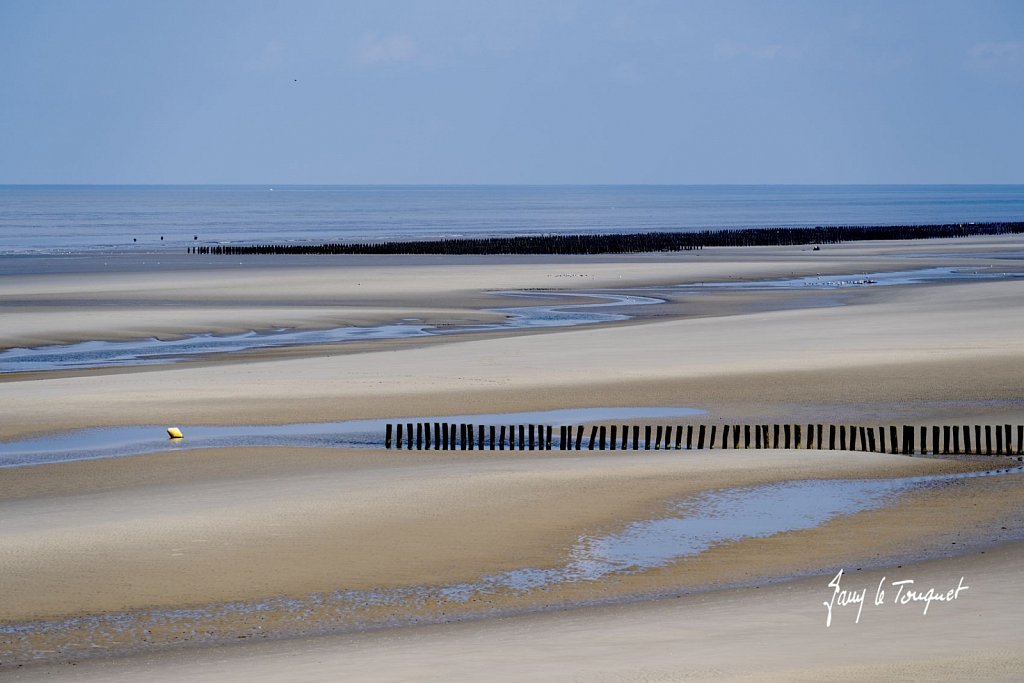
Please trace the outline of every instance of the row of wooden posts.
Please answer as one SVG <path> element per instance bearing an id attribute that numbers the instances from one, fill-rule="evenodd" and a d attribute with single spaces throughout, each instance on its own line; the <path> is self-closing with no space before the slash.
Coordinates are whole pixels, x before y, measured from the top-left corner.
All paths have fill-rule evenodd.
<path id="1" fill-rule="evenodd" d="M 553 439 L 554 426 L 548 425 L 477 425 L 469 423 L 418 422 L 386 424 L 384 447 L 413 450 L 654 450 L 724 448 L 755 449 L 794 448 L 865 451 L 882 453 L 947 455 L 954 454 L 1023 455 L 1024 425 L 971 425 L 866 427 L 862 426 L 809 424 L 739 425 L 627 425 L 559 426 L 557 439 Z"/>

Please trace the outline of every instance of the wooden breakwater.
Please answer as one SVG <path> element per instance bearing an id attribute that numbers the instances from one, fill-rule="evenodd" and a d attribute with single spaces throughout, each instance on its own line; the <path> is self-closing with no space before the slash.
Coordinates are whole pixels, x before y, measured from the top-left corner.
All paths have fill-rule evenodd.
<path id="1" fill-rule="evenodd" d="M 808 424 L 642 425 L 590 425 L 555 426 L 536 424 L 501 425 L 436 422 L 400 422 L 385 425 L 385 448 L 416 450 L 448 450 L 535 451 L 627 450 L 788 449 L 845 450 L 912 455 L 1024 455 L 1024 425 L 869 426 Z"/>
<path id="2" fill-rule="evenodd" d="M 571 235 L 544 235 L 362 243 L 224 245 L 188 247 L 188 253 L 204 255 L 325 254 L 332 255 L 353 254 L 372 255 L 389 254 L 424 255 L 560 254 L 567 255 L 699 250 L 705 247 L 817 245 L 856 241 L 924 239 L 1024 233 L 1024 222 L 989 222 L 946 224 L 876 226 L 825 226 L 797 228 L 761 228 Z"/>

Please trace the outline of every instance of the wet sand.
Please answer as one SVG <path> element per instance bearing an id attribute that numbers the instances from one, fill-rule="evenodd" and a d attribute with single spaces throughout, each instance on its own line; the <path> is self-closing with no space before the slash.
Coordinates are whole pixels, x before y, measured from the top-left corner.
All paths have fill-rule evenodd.
<path id="1" fill-rule="evenodd" d="M 0 470 L 0 625 L 122 611 L 180 608 L 335 590 L 446 584 L 522 566 L 549 566 L 562 560 L 579 534 L 662 513 L 669 501 L 700 491 L 789 479 L 884 477 L 991 466 L 1004 459 L 965 463 L 881 455 L 809 451 L 676 453 L 590 456 L 407 453 L 293 449 L 240 449 L 190 452 Z M 137 424 L 259 424 L 617 405 L 689 405 L 710 411 L 704 422 L 1024 423 L 1024 301 L 1019 280 L 888 287 L 822 295 L 744 292 L 676 297 L 657 314 L 625 323 L 540 333 L 490 333 L 482 337 L 259 352 L 164 367 L 0 377 L 0 440 L 79 427 Z M 757 675 L 762 655 L 771 675 L 906 676 L 934 671 L 933 655 L 963 663 L 986 657 L 992 641 L 955 636 L 977 626 L 977 611 L 953 611 L 942 622 L 895 619 L 888 625 L 843 632 L 847 641 L 879 650 L 876 657 L 829 659 L 837 634 L 821 624 L 824 569 L 911 564 L 925 576 L 939 565 L 991 578 L 983 606 L 993 630 L 1021 548 L 992 546 L 1024 537 L 1024 487 L 1012 476 L 904 496 L 896 505 L 833 520 L 819 528 L 727 544 L 665 568 L 523 596 L 499 596 L 489 605 L 454 605 L 402 615 L 427 621 L 484 616 L 609 600 L 649 599 L 636 604 L 362 635 L 197 651 L 189 676 L 401 679 L 419 675 L 468 679 L 505 662 L 509 677 L 639 680 Z M 822 250 L 762 248 L 582 259 L 462 259 L 455 262 L 309 262 L 261 260 L 222 272 L 184 262 L 165 270 L 0 276 L 1 345 L 212 331 L 379 321 L 394 316 L 479 321 L 482 309 L 510 303 L 485 293 L 492 289 L 633 287 L 740 278 L 859 273 L 938 265 L 1017 268 L 1020 239 L 977 239 L 829 246 Z M 87 664 L 96 678 L 126 676 L 142 665 L 155 678 L 182 671 L 192 653 Z M 275 636 L 330 630 L 328 616 L 313 612 L 298 622 L 285 614 L 264 632 Z M 70 629 L 34 635 L 13 654 L 23 662 L 82 633 Z M 757 584 L 814 573 L 818 580 L 659 601 L 653 597 L 740 584 Z M 209 625 L 215 640 L 253 635 L 251 619 L 233 616 Z M 905 672 L 886 638 L 903 628 L 914 655 Z M 711 622 L 726 641 L 747 643 L 741 658 L 688 624 Z M 986 659 L 990 677 L 1022 670 L 1020 659 Z M 353 628 L 390 623 L 396 615 L 370 611 Z M 152 635 L 151 642 L 196 643 L 168 628 Z M 83 674 L 84 665 L 35 670 L 40 675 Z M 767 589 L 772 597 L 746 611 L 727 606 L 751 602 Z M 111 652 L 136 651 L 143 643 L 103 643 Z M 916 564 L 924 557 L 953 555 L 946 565 Z M 468 651 L 456 664 L 443 664 L 442 654 Z M 587 655 L 594 642 L 606 643 L 602 655 Z M 786 606 L 789 593 L 800 595 L 800 608 Z M 790 624 L 793 630 L 775 629 L 772 615 Z"/>

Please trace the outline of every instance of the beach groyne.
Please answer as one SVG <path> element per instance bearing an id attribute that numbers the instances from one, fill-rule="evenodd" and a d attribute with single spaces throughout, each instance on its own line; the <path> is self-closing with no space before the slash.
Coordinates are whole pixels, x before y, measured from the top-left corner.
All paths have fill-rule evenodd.
<path id="1" fill-rule="evenodd" d="M 856 241 L 929 239 L 1024 233 L 1024 222 L 961 223 L 921 225 L 781 227 L 599 234 L 555 234 L 502 237 L 467 237 L 433 240 L 377 242 L 373 243 L 269 244 L 195 246 L 187 248 L 189 254 L 208 255 L 503 255 L 528 254 L 575 255 L 697 250 L 710 247 L 821 245 Z"/>
<path id="2" fill-rule="evenodd" d="M 622 450 L 787 449 L 846 450 L 909 455 L 981 455 L 1024 456 L 1024 425 L 984 425 L 878 426 L 805 424 L 731 424 L 581 425 L 510 424 L 506 425 L 436 422 L 398 422 L 385 425 L 385 448 L 413 450 L 567 451 Z"/>

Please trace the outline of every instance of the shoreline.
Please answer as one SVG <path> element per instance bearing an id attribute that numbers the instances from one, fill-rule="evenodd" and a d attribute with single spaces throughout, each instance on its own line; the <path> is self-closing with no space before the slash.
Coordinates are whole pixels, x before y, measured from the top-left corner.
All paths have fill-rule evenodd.
<path id="1" fill-rule="evenodd" d="M 90 460 L 0 470 L 0 588 L 4 623 L 156 609 L 171 611 L 279 596 L 295 599 L 319 593 L 453 586 L 521 568 L 561 568 L 583 534 L 597 538 L 620 533 L 633 522 L 663 518 L 675 500 L 766 482 L 846 479 L 992 467 L 1005 459 L 948 460 L 850 452 L 731 450 L 586 454 L 238 448 Z M 636 320 L 539 333 L 490 333 L 429 343 L 365 344 L 260 352 L 172 365 L 104 371 L 42 373 L 0 383 L 0 440 L 113 425 L 277 424 L 621 406 L 691 406 L 708 412 L 695 421 L 711 424 L 1021 424 L 1024 342 L 1012 333 L 1024 319 L 1020 280 L 868 287 L 844 292 L 684 293 Z M 119 261 L 113 273 L 83 259 L 0 276 L 0 310 L 8 323 L 0 337 L 74 337 L 95 330 L 132 337 L 158 326 L 173 333 L 199 323 L 276 323 L 288 314 L 299 324 L 401 313 L 470 318 L 496 302 L 485 291 L 538 288 L 546 292 L 779 279 L 956 266 L 1021 272 L 1024 239 L 967 238 L 960 240 L 845 244 L 821 249 L 761 247 L 585 258 L 501 257 L 240 258 L 230 269 L 189 267 L 184 256 L 150 271 L 141 258 Z M 1024 486 L 1016 475 L 975 479 L 907 494 L 891 505 L 831 519 L 821 526 L 721 544 L 668 566 L 518 594 L 497 593 L 482 603 L 381 607 L 345 616 L 365 625 L 408 617 L 486 615 L 466 626 L 440 624 L 326 638 L 326 643 L 364 643 L 366 653 L 413 632 L 423 643 L 449 632 L 502 633 L 505 612 L 624 599 L 638 602 L 509 617 L 547 630 L 566 617 L 584 631 L 546 632 L 551 643 L 569 643 L 586 631 L 598 640 L 616 633 L 615 614 L 660 614 L 664 604 L 687 605 L 672 617 L 686 624 L 725 596 L 783 595 L 813 579 L 776 580 L 848 565 L 850 572 L 895 562 L 900 571 L 931 566 L 929 556 L 950 567 L 992 554 L 1024 555 Z M 277 611 L 210 617 L 217 639 L 248 642 L 256 627 L 281 635 L 340 622 L 333 602 L 293 613 L 281 603 Z M 97 662 L 95 671 L 116 674 L 147 662 L 185 662 L 227 650 L 185 647 L 178 652 Z M 70 627 L 32 635 L 34 646 L 16 646 L 18 661 L 87 633 Z M 241 672 L 251 656 L 263 673 L 276 670 L 260 645 L 245 645 L 230 665 Z M 291 662 L 316 640 L 277 640 L 266 646 Z M 172 618 L 154 633 L 96 647 L 176 638 Z M 935 631 L 943 642 L 971 621 L 963 613 Z M 744 633 L 743 619 L 736 615 L 719 623 L 723 632 Z M 83 672 L 83 665 L 31 668 L 40 674 Z M 309 677 L 328 677 L 347 666 L 333 661 Z M 829 635 L 813 631 L 807 642 L 824 649 Z M 661 599 L 710 586 L 721 590 Z M 449 653 L 473 642 L 458 635 Z M 639 663 L 622 651 L 617 661 Z"/>

